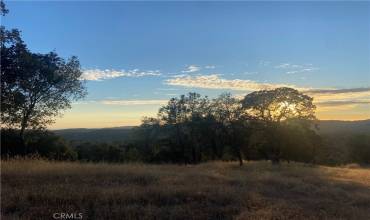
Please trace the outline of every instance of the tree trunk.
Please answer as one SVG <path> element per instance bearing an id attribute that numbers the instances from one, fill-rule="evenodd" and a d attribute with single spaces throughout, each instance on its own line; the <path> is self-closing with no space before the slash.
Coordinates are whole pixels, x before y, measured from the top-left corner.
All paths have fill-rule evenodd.
<path id="1" fill-rule="evenodd" d="M 238 155 L 239 165 L 242 166 L 243 166 L 243 160 L 241 150 L 239 146 L 238 151 Z"/>
<path id="2" fill-rule="evenodd" d="M 273 155 L 271 159 L 272 164 L 275 165 L 279 165 L 280 163 L 280 157 L 276 155 Z"/>
<path id="3" fill-rule="evenodd" d="M 23 119 L 21 126 L 20 132 L 19 135 L 21 147 L 24 155 L 28 154 L 27 153 L 27 149 L 25 141 L 25 134 L 26 124 Z"/>
<path id="4" fill-rule="evenodd" d="M 34 105 L 35 104 L 31 104 L 30 108 L 26 110 L 23 114 L 22 123 L 21 121 L 20 138 L 21 143 L 24 153 L 25 154 L 29 153 L 26 151 L 28 150 L 25 141 L 25 131 L 28 125 L 29 118 L 33 109 Z"/>
<path id="5" fill-rule="evenodd" d="M 192 147 L 192 163 L 195 164 L 197 163 L 197 160 L 196 157 L 197 159 L 196 155 L 196 151 L 194 145 Z"/>

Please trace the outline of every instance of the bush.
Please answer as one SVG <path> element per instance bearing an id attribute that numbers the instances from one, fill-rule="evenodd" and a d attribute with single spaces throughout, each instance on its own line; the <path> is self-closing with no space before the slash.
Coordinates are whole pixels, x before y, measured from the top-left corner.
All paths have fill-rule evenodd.
<path id="1" fill-rule="evenodd" d="M 51 132 L 47 131 L 27 131 L 25 138 L 25 144 L 24 146 L 20 138 L 19 131 L 12 129 L 3 129 L 1 133 L 1 152 L 2 156 L 9 156 L 11 157 L 19 155 L 24 155 L 37 154 L 42 157 L 50 159 L 59 160 L 77 160 L 77 154 L 68 144 L 62 137 L 58 136 Z"/>
<path id="2" fill-rule="evenodd" d="M 363 164 L 370 164 L 370 135 L 356 135 L 351 138 L 348 145 L 349 149 L 349 152 L 351 159 L 352 162 Z"/>

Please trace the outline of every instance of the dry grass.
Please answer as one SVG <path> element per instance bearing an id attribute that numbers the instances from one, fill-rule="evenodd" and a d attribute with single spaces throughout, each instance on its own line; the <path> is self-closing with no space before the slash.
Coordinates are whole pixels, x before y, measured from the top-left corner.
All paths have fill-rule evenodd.
<path id="1" fill-rule="evenodd" d="M 59 212 L 83 212 L 83 219 L 357 219 L 370 219 L 370 170 L 358 168 L 343 168 L 315 167 L 293 163 L 274 167 L 266 162 L 251 162 L 240 168 L 236 163 L 215 162 L 193 166 L 128 164 L 130 165 L 90 164 L 20 160 L 2 162 L 2 206 L 1 211 L 2 219 L 51 219 L 52 213 Z"/>

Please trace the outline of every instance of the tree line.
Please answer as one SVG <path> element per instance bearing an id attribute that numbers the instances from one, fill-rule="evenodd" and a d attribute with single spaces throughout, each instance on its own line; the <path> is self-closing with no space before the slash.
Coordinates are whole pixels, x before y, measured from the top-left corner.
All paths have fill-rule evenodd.
<path id="1" fill-rule="evenodd" d="M 60 57 L 55 51 L 45 54 L 35 53 L 29 50 L 21 37 L 19 29 L 8 30 L 2 25 L 0 29 L 1 51 L 1 157 L 9 156 L 37 154 L 49 159 L 68 160 L 122 162 L 137 161 L 156 163 L 169 163 L 192 164 L 213 160 L 237 160 L 241 166 L 244 160 L 254 160 L 265 159 L 277 164 L 282 160 L 318 163 L 330 161 L 330 156 L 337 154 L 331 149 L 325 148 L 322 139 L 316 132 L 315 106 L 312 98 L 292 88 L 278 88 L 253 92 L 240 99 L 234 97 L 229 93 L 224 93 L 214 99 L 192 92 L 170 100 L 158 110 L 157 118 L 146 117 L 142 120 L 142 124 L 132 130 L 130 140 L 125 143 L 111 144 L 85 143 L 72 145 L 46 129 L 63 110 L 71 107 L 71 102 L 83 98 L 86 94 L 86 88 L 81 78 L 82 73 L 79 60 L 74 56 L 66 60 Z M 351 140 L 351 147 L 346 154 L 347 161 L 354 161 L 362 163 L 370 163 L 370 154 L 369 137 L 365 135 Z M 1 0 L 0 11 L 2 16 L 9 12 Z"/>
<path id="2" fill-rule="evenodd" d="M 370 164 L 370 135 L 362 134 L 349 135 L 346 139 L 341 138 L 336 134 L 329 138 L 318 134 L 312 109 L 311 97 L 303 96 L 307 102 L 301 103 L 302 94 L 292 88 L 277 88 L 277 89 L 254 92 L 247 95 L 242 99 L 233 98 L 230 93 L 225 93 L 214 99 L 203 97 L 199 94 L 193 93 L 170 99 L 167 104 L 158 109 L 158 116 L 154 118 L 147 117 L 143 119 L 140 126 L 132 128 L 127 134 L 129 138 L 123 142 L 112 143 L 80 142 L 75 143 L 66 141 L 61 137 L 45 130 L 27 130 L 26 135 L 28 154 L 37 154 L 45 158 L 57 160 L 76 160 L 90 162 L 104 162 L 125 163 L 130 162 L 195 164 L 215 160 L 238 161 L 241 166 L 245 160 L 269 160 L 276 164 L 283 160 L 317 164 L 336 165 L 351 163 Z M 19 139 L 18 130 L 6 129 L 2 133 L 2 156 L 24 155 Z M 276 98 L 267 99 L 266 94 L 270 97 L 285 94 L 284 97 L 294 97 L 300 102 L 294 102 L 279 104 Z M 260 103 L 262 99 L 265 110 L 259 105 L 250 105 L 251 99 L 256 103 Z M 305 111 L 297 110 L 292 106 L 301 106 Z M 275 105 L 285 105 L 279 107 Z"/>
<path id="3" fill-rule="evenodd" d="M 263 90 L 250 93 L 240 100 L 227 93 L 222 94 L 218 97 L 211 100 L 196 93 L 191 93 L 170 99 L 167 104 L 159 109 L 157 118 L 144 118 L 140 127 L 136 129 L 139 137 L 137 143 L 142 149 L 151 149 L 156 152 L 153 160 L 166 160 L 177 163 L 192 164 L 210 160 L 238 160 L 241 166 L 244 159 L 267 159 L 277 164 L 281 159 L 309 162 L 314 162 L 314 155 L 320 139 L 314 130 L 315 117 L 314 112 L 315 107 L 312 102 L 312 98 L 291 88 L 277 88 L 272 90 Z"/>

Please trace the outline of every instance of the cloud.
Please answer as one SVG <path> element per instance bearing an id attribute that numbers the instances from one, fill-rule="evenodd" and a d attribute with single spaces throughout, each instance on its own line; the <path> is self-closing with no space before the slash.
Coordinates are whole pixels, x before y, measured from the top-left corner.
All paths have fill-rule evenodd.
<path id="1" fill-rule="evenodd" d="M 141 105 L 163 105 L 167 103 L 169 101 L 167 100 L 162 100 L 158 99 L 160 100 L 104 100 L 98 101 L 102 104 L 107 105 L 115 105 L 124 106 Z"/>
<path id="2" fill-rule="evenodd" d="M 311 96 L 314 98 L 314 103 L 317 105 L 319 113 L 320 112 L 348 111 L 357 107 L 363 106 L 364 107 L 370 109 L 370 88 L 352 88 L 348 89 L 325 89 L 309 90 L 304 93 Z"/>
<path id="3" fill-rule="evenodd" d="M 314 97 L 315 102 L 336 101 L 360 101 L 370 99 L 370 88 L 351 88 L 349 89 L 319 89 L 309 90 L 305 91 L 305 94 L 309 95 Z"/>
<path id="4" fill-rule="evenodd" d="M 177 91 L 180 89 L 176 88 L 157 88 L 157 90 L 166 91 Z"/>
<path id="5" fill-rule="evenodd" d="M 272 63 L 270 61 L 262 60 L 260 60 L 259 63 L 260 66 L 268 66 Z"/>
<path id="6" fill-rule="evenodd" d="M 287 70 L 286 74 L 294 74 L 298 73 L 311 72 L 318 69 L 319 68 L 303 68 L 303 69 L 288 71 Z"/>
<path id="7" fill-rule="evenodd" d="M 357 100 L 337 101 L 329 101 L 319 102 L 315 103 L 318 108 L 318 112 L 325 112 L 344 111 L 348 111 L 356 108 L 360 106 L 363 106 L 370 107 L 370 99 L 368 100 Z"/>
<path id="8" fill-rule="evenodd" d="M 302 65 L 287 63 L 282 63 L 278 65 L 273 68 L 279 69 L 283 69 L 286 70 L 286 74 L 294 74 L 307 72 L 311 72 L 315 70 L 317 70 L 319 69 L 315 67 L 314 68 L 312 64 L 306 64 Z"/>
<path id="9" fill-rule="evenodd" d="M 339 110 L 354 108 L 360 105 L 370 107 L 370 88 L 360 88 L 338 89 L 333 88 L 325 89 L 316 89 L 305 87 L 300 87 L 295 85 L 272 83 L 265 83 L 257 82 L 252 80 L 230 79 L 221 78 L 219 74 L 214 74 L 210 75 L 182 76 L 165 80 L 165 84 L 175 86 L 179 86 L 192 88 L 215 89 L 226 89 L 236 91 L 245 91 L 245 93 L 240 93 L 235 97 L 240 98 L 245 96 L 248 92 L 253 91 L 267 89 L 274 89 L 280 87 L 287 87 L 294 88 L 314 98 L 314 103 L 319 107 L 320 111 Z"/>
<path id="10" fill-rule="evenodd" d="M 241 91 L 252 91 L 264 89 L 272 89 L 280 87 L 290 87 L 295 88 L 295 85 L 282 84 L 278 84 L 262 83 L 251 80 L 232 79 L 232 80 L 221 78 L 219 74 L 213 74 L 209 75 L 185 76 L 174 77 L 165 81 L 165 84 L 174 86 L 191 87 L 195 88 L 216 89 L 227 89 Z"/>
<path id="11" fill-rule="evenodd" d="M 288 69 L 301 68 L 305 66 L 294 64 L 286 63 L 282 63 L 276 66 L 275 67 L 275 68 L 280 69 Z"/>
<path id="12" fill-rule="evenodd" d="M 201 67 L 195 65 L 192 65 L 188 66 L 186 70 L 180 71 L 184 73 L 189 73 L 196 72 L 202 69 L 201 68 Z"/>
<path id="13" fill-rule="evenodd" d="M 245 75 L 255 75 L 259 73 L 257 72 L 245 72 L 241 74 Z"/>
<path id="14" fill-rule="evenodd" d="M 370 100 L 349 100 L 345 101 L 332 101 L 320 102 L 316 103 L 316 105 L 326 107 L 340 106 L 355 105 L 363 104 L 365 105 L 370 104 Z"/>
<path id="15" fill-rule="evenodd" d="M 96 69 L 87 69 L 83 71 L 82 77 L 80 78 L 84 80 L 95 81 L 100 81 L 108 79 L 111 79 L 119 77 L 132 77 L 137 78 L 135 77 L 155 76 L 160 76 L 161 74 L 160 70 L 156 70 L 140 71 L 139 69 L 127 70 L 129 71 L 122 70 L 104 69 L 106 70 Z"/>
<path id="16" fill-rule="evenodd" d="M 369 88 L 365 87 L 361 87 L 363 88 L 359 88 L 341 89 L 317 89 L 308 91 L 309 93 L 314 94 L 335 94 L 352 93 L 365 92 L 370 92 L 370 86 Z"/>
<path id="17" fill-rule="evenodd" d="M 213 65 L 208 65 L 203 68 L 208 69 L 215 69 L 217 67 Z"/>

